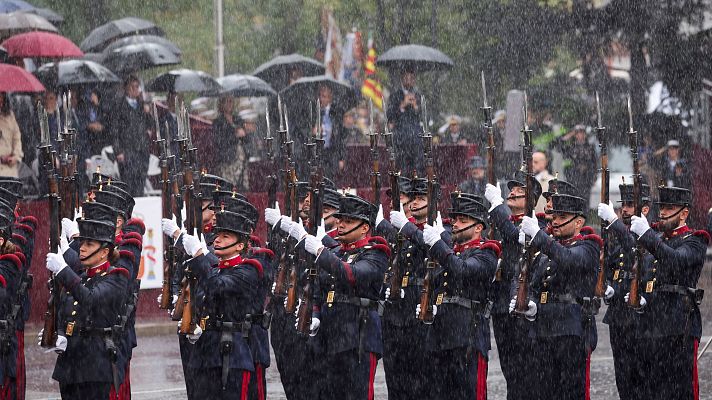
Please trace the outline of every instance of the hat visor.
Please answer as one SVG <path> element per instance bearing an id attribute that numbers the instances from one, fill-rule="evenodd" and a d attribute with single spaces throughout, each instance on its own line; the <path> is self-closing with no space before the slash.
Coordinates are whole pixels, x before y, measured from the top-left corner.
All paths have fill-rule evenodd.
<path id="1" fill-rule="evenodd" d="M 561 210 L 554 209 L 550 210 L 551 215 L 552 214 L 556 213 L 569 214 L 579 216 L 586 218 L 586 213 L 582 211 L 568 210 Z"/>
<path id="2" fill-rule="evenodd" d="M 449 208 L 448 215 L 451 219 L 459 215 L 465 216 L 473 219 L 478 223 L 482 223 L 485 228 L 485 230 L 488 226 L 487 221 L 483 220 L 481 217 L 474 214 L 472 214 L 464 212 L 452 211 L 454 210 L 450 209 Z"/>
<path id="3" fill-rule="evenodd" d="M 691 205 L 690 203 L 686 202 L 666 202 L 656 201 L 655 204 L 660 205 L 674 205 L 686 207 L 690 207 Z"/>
<path id="4" fill-rule="evenodd" d="M 351 214 L 345 213 L 337 212 L 332 214 L 332 216 L 338 219 L 344 218 L 345 217 L 360 220 L 370 224 L 370 219 L 368 219 L 362 215 Z"/>
<path id="5" fill-rule="evenodd" d="M 213 232 L 229 232 L 234 233 L 240 235 L 250 235 L 250 233 L 230 227 L 226 227 L 218 226 L 217 225 L 213 227 Z"/>
<path id="6" fill-rule="evenodd" d="M 85 240 L 95 241 L 108 244 L 113 244 L 115 238 L 98 238 L 79 235 L 74 237 L 74 240 L 82 241 Z"/>
<path id="7" fill-rule="evenodd" d="M 525 187 L 526 185 L 526 184 L 520 181 L 515 180 L 511 180 L 507 182 L 507 189 L 511 191 L 513 187 Z"/>

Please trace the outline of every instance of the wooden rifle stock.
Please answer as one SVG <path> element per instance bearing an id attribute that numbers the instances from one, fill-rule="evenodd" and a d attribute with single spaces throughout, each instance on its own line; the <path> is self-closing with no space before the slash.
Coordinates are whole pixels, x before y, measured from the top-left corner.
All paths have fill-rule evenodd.
<path id="1" fill-rule="evenodd" d="M 629 128 L 629 140 L 630 148 L 633 164 L 633 204 L 636 216 L 643 217 L 642 212 L 641 189 L 642 191 L 642 177 L 640 171 L 638 151 L 638 134 L 633 128 L 631 104 L 631 100 L 629 95 L 628 100 Z M 637 244 L 634 251 L 635 255 L 633 265 L 631 269 L 631 283 L 627 305 L 634 309 L 640 309 L 640 294 L 639 290 L 640 276 L 640 271 L 643 260 L 643 251 L 641 246 Z"/>
<path id="2" fill-rule="evenodd" d="M 532 157 L 533 153 L 532 140 L 531 136 L 532 132 L 529 128 L 527 121 L 527 101 L 525 92 L 524 99 L 524 127 L 522 130 L 524 143 L 522 148 L 525 165 L 526 183 L 525 181 L 526 200 L 525 215 L 531 216 L 537 200 L 534 196 L 534 185 L 535 179 L 533 171 L 533 161 Z M 522 255 L 520 273 L 518 278 L 517 297 L 514 310 L 514 315 L 521 316 L 528 310 L 528 304 L 529 300 L 528 295 L 530 269 L 533 261 L 533 250 L 529 238 L 524 245 Z"/>
<path id="3" fill-rule="evenodd" d="M 296 240 L 292 238 L 288 241 L 292 244 L 288 248 L 288 259 L 287 268 L 289 278 L 287 290 L 287 300 L 285 306 L 285 311 L 290 314 L 295 312 L 298 298 L 297 292 L 298 290 L 298 275 L 297 266 L 299 259 L 296 249 Z M 293 223 L 299 223 L 299 208 L 298 183 L 295 166 L 293 163 L 290 173 L 291 177 L 290 187 L 291 193 L 291 215 Z"/>
<path id="4" fill-rule="evenodd" d="M 610 171 L 608 165 L 608 154 L 607 137 L 605 133 L 606 128 L 602 126 L 600 105 L 598 93 L 596 93 L 596 100 L 598 124 L 596 129 L 598 135 L 598 139 L 601 150 L 601 203 L 605 204 L 609 204 L 610 200 Z M 603 243 L 600 255 L 600 264 L 594 294 L 596 298 L 600 299 L 604 297 L 606 288 L 606 270 L 608 246 L 608 230 L 606 225 L 607 221 L 601 220 L 601 236 Z"/>
<path id="5" fill-rule="evenodd" d="M 159 305 L 159 309 L 170 309 L 172 306 L 172 299 L 173 295 L 172 291 L 171 280 L 173 273 L 173 265 L 175 261 L 174 256 L 173 237 L 164 236 L 163 255 L 163 277 L 161 293 L 161 301 Z M 162 188 L 161 192 L 162 210 L 162 217 L 168 219 L 173 219 L 172 200 L 172 184 L 170 178 L 169 168 L 165 150 L 163 150 L 160 162 L 161 172 L 161 182 Z M 157 142 L 161 145 L 165 146 L 165 140 Z"/>
<path id="6" fill-rule="evenodd" d="M 399 232 L 396 238 L 396 245 L 394 251 L 389 260 L 389 264 L 387 276 L 387 281 L 390 292 L 387 300 L 391 300 L 400 299 L 400 292 L 403 286 L 403 271 L 400 267 L 398 257 L 402 249 L 404 238 Z M 391 195 L 391 209 L 401 211 L 400 196 L 400 187 L 399 183 L 400 173 L 397 169 L 395 157 L 395 150 L 393 146 L 393 134 L 386 129 L 384 135 L 386 144 L 389 154 L 389 176 Z"/>
<path id="7" fill-rule="evenodd" d="M 193 321 L 192 304 L 190 279 L 186 279 L 186 283 L 182 289 L 183 299 L 182 298 L 183 305 L 181 311 L 180 325 L 179 329 L 179 333 L 184 334 L 189 334 L 194 332 L 195 328 L 195 321 Z"/>
<path id="8" fill-rule="evenodd" d="M 432 225 L 435 223 L 437 215 L 437 209 L 439 194 L 439 188 L 435 173 L 432 149 L 432 137 L 427 130 L 427 114 L 425 110 L 425 100 L 423 97 L 421 101 L 424 116 L 425 115 L 423 128 L 424 130 L 423 138 L 424 144 L 426 173 L 427 177 L 427 197 L 428 201 L 427 210 L 427 224 Z M 426 274 L 424 278 L 423 287 L 421 291 L 420 304 L 420 312 L 417 318 L 426 324 L 431 324 L 434 322 L 433 299 L 434 287 L 433 278 L 437 263 L 432 257 L 428 257 L 426 267 Z"/>

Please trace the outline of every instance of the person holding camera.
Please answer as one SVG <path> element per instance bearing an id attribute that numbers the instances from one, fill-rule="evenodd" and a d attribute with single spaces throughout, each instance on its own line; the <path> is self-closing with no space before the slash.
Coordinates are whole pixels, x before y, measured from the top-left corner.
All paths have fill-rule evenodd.
<path id="1" fill-rule="evenodd" d="M 421 123 L 421 94 L 415 86 L 416 78 L 415 69 L 411 67 L 403 70 L 400 77 L 401 87 L 392 91 L 388 104 L 387 115 L 389 127 L 393 132 L 393 137 L 396 154 L 396 160 L 401 171 L 410 171 L 417 170 L 419 174 L 423 175 L 423 143 L 421 137 L 422 132 Z"/>

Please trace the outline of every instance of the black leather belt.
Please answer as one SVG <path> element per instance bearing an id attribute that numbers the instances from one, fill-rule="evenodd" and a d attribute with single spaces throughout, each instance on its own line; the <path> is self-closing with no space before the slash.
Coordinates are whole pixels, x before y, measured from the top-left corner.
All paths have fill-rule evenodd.
<path id="1" fill-rule="evenodd" d="M 704 296 L 704 290 L 697 288 L 692 288 L 680 285 L 662 284 L 657 287 L 654 291 L 662 292 L 673 293 L 685 296 L 689 296 L 697 305 L 700 305 Z"/>
<path id="2" fill-rule="evenodd" d="M 333 291 L 327 293 L 327 299 L 326 303 L 330 305 L 333 303 L 340 303 L 351 304 L 362 308 L 366 308 L 372 310 L 377 310 L 379 305 L 378 301 L 366 298 L 362 298 L 353 296 L 349 296 L 342 294 L 334 293 Z"/>
<path id="3" fill-rule="evenodd" d="M 112 330 L 111 326 L 106 328 L 80 328 L 79 332 L 80 336 L 90 336 L 101 337 L 112 334 Z M 76 326 L 74 329 L 76 330 Z"/>
<path id="4" fill-rule="evenodd" d="M 631 272 L 620 269 L 617 269 L 612 272 L 614 273 L 613 280 L 624 279 L 633 279 L 633 275 Z"/>

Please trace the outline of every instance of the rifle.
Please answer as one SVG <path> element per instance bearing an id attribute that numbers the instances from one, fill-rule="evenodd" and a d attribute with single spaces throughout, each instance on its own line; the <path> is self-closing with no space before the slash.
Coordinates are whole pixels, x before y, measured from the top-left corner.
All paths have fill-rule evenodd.
<path id="1" fill-rule="evenodd" d="M 298 276 L 297 266 L 299 258 L 296 249 L 297 241 L 293 238 L 289 238 L 287 247 L 285 253 L 287 256 L 287 270 L 289 273 L 289 279 L 287 289 L 287 300 L 285 306 L 285 312 L 290 314 L 296 312 L 297 298 Z M 290 199 L 291 204 L 290 209 L 292 221 L 299 224 L 299 212 L 298 181 L 296 173 L 296 165 L 293 159 L 290 163 L 289 177 Z M 285 123 L 287 134 L 289 130 L 288 117 L 288 112 L 285 106 L 284 114 L 285 116 Z M 294 145 L 291 139 L 288 143 L 290 148 Z"/>
<path id="2" fill-rule="evenodd" d="M 66 218 L 73 219 L 75 212 L 75 204 L 76 186 L 75 175 L 76 171 L 73 169 L 76 163 L 72 154 L 72 139 L 74 135 L 73 130 L 70 133 L 69 124 L 69 110 L 68 101 L 71 101 L 71 93 L 69 98 L 65 95 L 62 96 L 56 107 L 57 121 L 57 141 L 60 149 L 59 158 L 60 173 L 59 190 L 59 196 L 61 200 L 60 207 L 60 218 Z M 65 116 L 64 125 L 60 127 L 61 120 L 60 115 L 60 103 Z"/>
<path id="3" fill-rule="evenodd" d="M 291 174 L 293 143 L 289 139 L 288 130 L 285 125 L 284 114 L 281 101 L 281 97 L 278 97 L 279 127 L 277 132 L 280 139 L 280 150 L 284 164 L 283 169 L 281 170 L 285 195 L 284 201 L 286 214 L 291 216 L 292 204 L 292 185 Z M 285 247 L 285 251 L 281 253 L 278 269 L 275 280 L 273 296 L 283 298 L 287 296 L 287 280 L 289 272 L 289 265 L 287 249 L 288 238 L 282 241 L 281 245 Z"/>
<path id="4" fill-rule="evenodd" d="M 156 103 L 154 102 L 152 106 L 153 115 L 156 127 L 156 143 L 160 149 L 161 189 L 162 218 L 173 219 L 172 200 L 172 183 L 170 179 L 170 174 L 168 161 L 169 153 L 167 139 L 161 138 L 160 127 Z M 173 265 L 175 261 L 175 256 L 173 242 L 173 237 L 165 236 L 163 242 L 163 279 L 162 284 L 160 309 L 172 309 L 172 284 L 171 280 L 173 273 Z M 166 137 L 171 134 L 166 129 Z"/>
<path id="5" fill-rule="evenodd" d="M 640 171 L 638 152 L 638 132 L 634 130 L 630 95 L 628 94 L 627 105 L 629 120 L 629 142 L 631 154 L 633 162 L 633 204 L 636 215 L 642 217 L 642 204 L 641 200 L 642 178 Z M 639 290 L 640 270 L 643 260 L 643 251 L 641 245 L 637 244 L 634 251 L 635 257 L 631 272 L 632 277 L 629 293 L 629 298 L 627 303 L 632 309 L 640 309 L 640 295 Z"/>
<path id="6" fill-rule="evenodd" d="M 277 201 L 277 188 L 279 180 L 277 176 L 277 164 L 273 152 L 273 139 L 271 132 L 270 122 L 269 105 L 266 108 L 266 118 L 267 128 L 266 137 L 263 138 L 265 142 L 267 158 L 270 162 L 270 172 L 267 178 L 269 183 L 268 186 L 268 207 L 275 208 Z M 269 227 L 270 231 L 271 227 Z"/>
<path id="7" fill-rule="evenodd" d="M 405 240 L 402 234 L 398 233 L 396 239 L 395 250 L 390 258 L 388 270 L 390 274 L 385 276 L 390 289 L 390 294 L 387 300 L 394 300 L 400 298 L 400 292 L 403 286 L 407 286 L 407 278 L 404 280 L 403 272 L 400 267 L 398 257 Z M 389 179 L 391 194 L 391 210 L 401 211 L 399 180 L 401 173 L 397 170 L 393 137 L 393 133 L 389 130 L 387 122 L 384 127 L 384 139 L 389 156 Z M 382 99 L 383 109 L 387 109 L 385 101 Z"/>
<path id="8" fill-rule="evenodd" d="M 492 124 L 492 107 L 488 105 L 487 98 L 486 85 L 484 71 L 482 71 L 481 76 L 483 96 L 483 107 L 480 108 L 483 112 L 484 120 L 482 128 L 488 137 L 487 156 L 487 175 L 489 184 L 496 185 L 497 181 L 494 170 L 495 158 L 495 149 L 494 132 Z"/>
<path id="9" fill-rule="evenodd" d="M 42 105 L 38 103 L 37 108 L 37 112 L 40 122 L 41 138 L 41 142 L 38 147 L 40 155 L 40 159 L 48 181 L 49 214 L 50 218 L 49 231 L 49 251 L 53 253 L 57 253 L 59 248 L 59 241 L 61 233 L 60 212 L 60 203 L 59 190 L 55 168 L 55 154 L 51 142 L 46 111 Z M 44 315 L 44 324 L 42 337 L 40 343 L 43 348 L 52 348 L 56 345 L 57 337 L 57 308 L 59 304 L 60 289 L 58 284 L 52 275 L 49 276 L 48 286 L 50 293 L 46 311 Z"/>
<path id="10" fill-rule="evenodd" d="M 369 128 L 370 150 L 370 156 L 372 167 L 370 178 L 370 185 L 373 193 L 375 205 L 380 205 L 380 193 L 381 189 L 380 180 L 380 169 L 378 149 L 378 134 L 374 132 L 373 104 L 372 100 L 369 100 L 369 113 L 370 121 Z"/>
<path id="11" fill-rule="evenodd" d="M 424 118 L 422 139 L 424 144 L 424 154 L 427 182 L 427 224 L 434 225 L 437 215 L 437 209 L 439 197 L 439 184 L 436 179 L 432 149 L 432 136 L 428 129 L 428 118 L 426 108 L 425 96 L 422 96 L 421 101 Z M 437 266 L 437 261 L 429 257 L 427 263 L 423 286 L 420 299 L 420 312 L 417 318 L 426 324 L 432 324 L 434 321 L 433 308 L 433 298 L 434 287 L 433 278 L 434 272 Z"/>
<path id="12" fill-rule="evenodd" d="M 317 100 L 317 136 L 311 144 L 313 152 L 310 177 L 310 193 L 311 197 L 309 213 L 309 219 L 310 223 L 308 233 L 314 236 L 318 235 L 318 229 L 321 224 L 323 207 L 323 174 L 322 155 L 324 143 L 321 121 L 320 103 Z M 318 267 L 315 256 L 309 254 L 307 258 L 308 272 L 306 284 L 303 289 L 299 309 L 297 315 L 298 319 L 297 330 L 300 334 L 309 334 L 311 324 L 313 309 L 313 300 L 315 281 L 319 275 Z"/>
<path id="13" fill-rule="evenodd" d="M 524 116 L 524 125 L 522 130 L 523 138 L 523 159 L 525 163 L 526 184 L 525 188 L 526 194 L 526 198 L 525 215 L 531 215 L 535 207 L 536 201 L 534 197 L 533 189 L 535 180 L 533 169 L 532 155 L 533 150 L 532 141 L 532 130 L 529 128 L 527 120 L 528 116 L 527 101 L 527 96 L 525 91 L 523 112 Z M 527 239 L 523 249 L 520 273 L 518 279 L 517 298 L 514 311 L 515 315 L 520 316 L 528 310 L 528 297 L 529 271 L 533 261 L 534 253 L 531 243 L 531 238 L 527 237 Z"/>
<path id="14" fill-rule="evenodd" d="M 606 128 L 602 124 L 600 104 L 598 92 L 596 92 L 597 124 L 596 128 L 599 144 L 601 150 L 600 154 L 601 160 L 601 203 L 608 204 L 610 200 L 609 182 L 610 178 L 610 171 L 608 167 L 608 151 L 607 136 L 605 133 Z M 601 237 L 604 243 L 600 255 L 600 264 L 596 284 L 594 296 L 599 299 L 604 297 L 606 286 L 606 261 L 608 249 L 608 229 L 603 220 L 601 220 Z"/>

